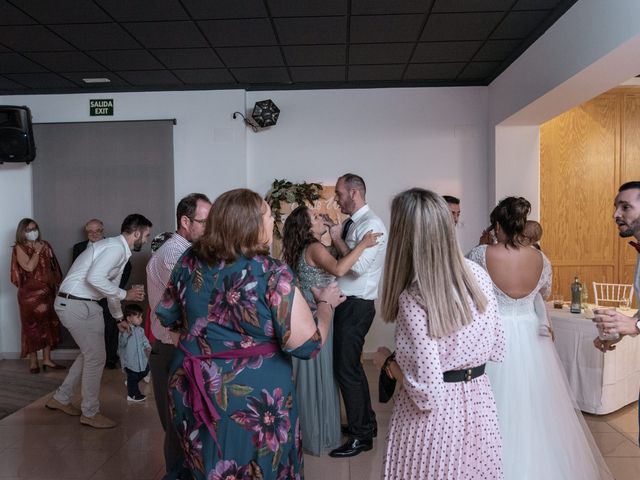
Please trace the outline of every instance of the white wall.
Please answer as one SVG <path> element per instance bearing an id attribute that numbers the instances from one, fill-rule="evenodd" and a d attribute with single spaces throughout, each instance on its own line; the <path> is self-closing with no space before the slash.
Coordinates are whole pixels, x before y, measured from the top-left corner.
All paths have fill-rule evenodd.
<path id="1" fill-rule="evenodd" d="M 239 91 L 58 95 L 0 97 L 0 104 L 28 105 L 36 122 L 100 121 L 87 115 L 89 98 L 114 98 L 114 120 L 178 119 L 174 130 L 175 185 L 176 200 L 191 191 L 202 191 L 213 197 L 228 189 L 247 185 L 264 195 L 274 178 L 285 178 L 295 181 L 321 181 L 332 185 L 340 174 L 350 171 L 363 175 L 369 186 L 368 201 L 388 225 L 389 203 L 393 195 L 406 188 L 420 186 L 462 197 L 461 244 L 465 250 L 473 246 L 487 219 L 487 87 L 461 88 L 342 90 L 275 92 L 247 92 Z M 9 254 L 17 220 L 32 213 L 30 166 L 0 165 L 0 203 L 13 206 L 0 211 L 0 244 L 7 254 L 0 257 L 0 271 L 8 272 Z M 18 353 L 20 331 L 14 287 L 8 281 L 8 275 L 0 276 L 0 353 L 12 358 Z M 278 126 L 256 133 L 246 129 L 241 120 L 231 120 L 231 114 L 237 110 L 243 112 L 256 101 L 271 97 L 282 110 Z M 365 351 L 374 351 L 379 344 L 392 344 L 392 328 L 377 321 L 369 336 Z"/>
<path id="2" fill-rule="evenodd" d="M 164 119 L 175 118 L 174 139 L 175 199 L 198 190 L 213 197 L 231 188 L 246 185 L 247 178 L 246 161 L 245 128 L 241 121 L 233 120 L 232 113 L 237 110 L 245 111 L 245 92 L 241 90 L 217 91 L 118 93 L 65 95 L 0 96 L 0 105 L 26 105 L 31 109 L 34 123 L 140 120 Z M 0 246 L 3 253 L 0 257 L 0 356 L 15 357 L 20 352 L 20 329 L 15 288 L 9 281 L 10 248 L 14 241 L 16 225 L 20 218 L 32 215 L 31 167 L 23 164 L 0 164 L 0 204 L 4 205 L 0 212 Z M 89 102 L 91 98 L 114 98 L 114 117 L 89 117 Z M 136 192 L 120 192 L 114 185 L 114 195 L 124 195 Z"/>
<path id="3" fill-rule="evenodd" d="M 481 231 L 488 221 L 487 90 L 484 86 L 471 88 L 437 88 L 247 92 L 247 105 L 252 106 L 255 101 L 271 98 L 281 110 L 278 124 L 267 131 L 247 133 L 248 186 L 265 194 L 274 178 L 286 178 L 294 182 L 311 181 L 334 185 L 338 176 L 350 172 L 362 175 L 367 184 L 367 201 L 388 226 L 390 202 L 394 195 L 405 189 L 418 186 L 462 198 L 462 218 L 458 230 L 464 252 L 475 245 Z M 365 345 L 365 352 L 374 352 L 379 345 L 393 343 L 393 326 L 385 325 L 378 316 L 372 326 Z"/>

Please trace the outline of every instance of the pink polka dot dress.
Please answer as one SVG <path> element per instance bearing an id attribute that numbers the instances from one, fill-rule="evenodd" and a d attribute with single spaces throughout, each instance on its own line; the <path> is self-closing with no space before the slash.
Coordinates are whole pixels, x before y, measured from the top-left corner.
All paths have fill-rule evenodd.
<path id="1" fill-rule="evenodd" d="M 401 294 L 396 322 L 396 359 L 404 375 L 404 383 L 396 394 L 387 442 L 383 472 L 383 479 L 405 480 L 414 479 L 447 480 L 502 479 L 501 440 L 495 403 L 489 380 L 485 374 L 468 382 L 444 383 L 443 373 L 450 370 L 460 370 L 478 366 L 490 361 L 501 361 L 505 351 L 505 340 L 492 283 L 487 273 L 475 263 L 464 260 L 489 301 L 484 313 L 480 313 L 472 305 L 474 321 L 451 335 L 440 338 L 431 338 L 427 331 L 428 314 L 417 298 L 417 290 L 410 288 Z"/>

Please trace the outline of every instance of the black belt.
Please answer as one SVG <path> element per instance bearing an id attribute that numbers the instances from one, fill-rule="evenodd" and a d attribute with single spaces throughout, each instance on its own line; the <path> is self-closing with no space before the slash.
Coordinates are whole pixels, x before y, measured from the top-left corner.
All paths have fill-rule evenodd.
<path id="1" fill-rule="evenodd" d="M 59 292 L 58 295 L 60 297 L 74 300 L 85 301 L 89 301 L 98 302 L 98 300 L 87 298 L 79 297 L 69 294 L 61 292 Z"/>
<path id="2" fill-rule="evenodd" d="M 452 383 L 455 382 L 467 382 L 472 380 L 484 374 L 485 372 L 485 364 L 469 369 L 450 371 L 444 372 L 443 377 L 444 382 Z"/>

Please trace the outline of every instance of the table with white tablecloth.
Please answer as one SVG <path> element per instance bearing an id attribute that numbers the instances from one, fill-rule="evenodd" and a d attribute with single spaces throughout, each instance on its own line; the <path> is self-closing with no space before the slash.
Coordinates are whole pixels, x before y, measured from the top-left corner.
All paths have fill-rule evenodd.
<path id="1" fill-rule="evenodd" d="M 594 347 L 593 342 L 597 335 L 597 329 L 594 323 L 580 314 L 571 314 L 566 306 L 562 309 L 555 309 L 548 303 L 547 310 L 556 337 L 555 346 L 566 373 L 570 386 L 578 405 L 582 411 L 595 414 L 606 414 L 617 410 L 637 400 L 640 388 L 640 337 L 624 337 L 617 345 L 615 350 L 604 353 Z"/>

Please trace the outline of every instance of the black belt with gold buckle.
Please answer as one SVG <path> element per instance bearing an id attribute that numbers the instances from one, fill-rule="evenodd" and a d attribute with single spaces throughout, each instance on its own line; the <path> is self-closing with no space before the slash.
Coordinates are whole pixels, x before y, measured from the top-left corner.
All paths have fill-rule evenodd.
<path id="1" fill-rule="evenodd" d="M 443 378 L 444 382 L 450 383 L 459 382 L 468 382 L 484 374 L 486 364 L 484 364 L 473 368 L 461 370 L 449 371 L 443 373 Z"/>

